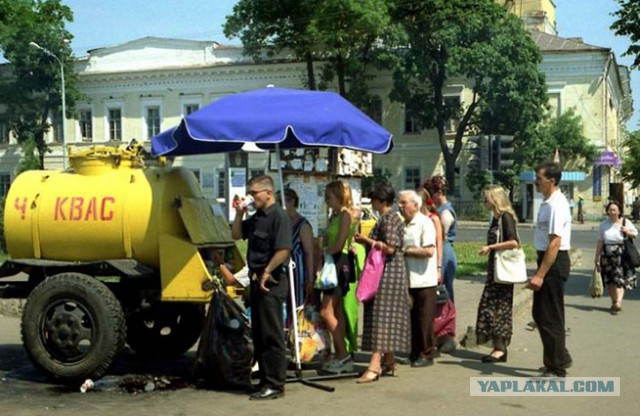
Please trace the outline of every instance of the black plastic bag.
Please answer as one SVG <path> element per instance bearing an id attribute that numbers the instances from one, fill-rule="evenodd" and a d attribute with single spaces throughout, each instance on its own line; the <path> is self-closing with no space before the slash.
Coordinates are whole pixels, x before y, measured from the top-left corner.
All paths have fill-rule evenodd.
<path id="1" fill-rule="evenodd" d="M 210 382 L 213 388 L 219 389 L 232 388 L 247 388 L 251 386 L 251 372 L 254 350 L 251 334 L 251 326 L 243 307 L 234 301 L 231 297 L 221 290 L 216 290 L 210 303 L 198 348 L 196 363 L 195 374 Z"/>

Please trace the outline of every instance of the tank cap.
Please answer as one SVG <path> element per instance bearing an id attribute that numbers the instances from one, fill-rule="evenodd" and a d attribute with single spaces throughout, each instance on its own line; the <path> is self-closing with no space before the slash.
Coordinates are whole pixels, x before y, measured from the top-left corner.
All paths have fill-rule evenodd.
<path id="1" fill-rule="evenodd" d="M 144 163 L 140 154 L 142 148 L 139 144 L 129 145 L 124 145 L 119 147 L 109 146 L 92 146 L 86 149 L 79 149 L 71 148 L 69 156 L 70 165 L 77 174 L 91 175 L 100 174 L 120 168 L 140 168 L 144 167 Z"/>

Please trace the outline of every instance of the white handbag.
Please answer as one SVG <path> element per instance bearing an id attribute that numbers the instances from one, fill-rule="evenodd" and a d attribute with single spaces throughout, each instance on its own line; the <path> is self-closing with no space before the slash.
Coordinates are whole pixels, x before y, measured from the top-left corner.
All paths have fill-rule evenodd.
<path id="1" fill-rule="evenodd" d="M 494 282 L 502 284 L 519 284 L 526 283 L 528 279 L 526 265 L 526 258 L 523 250 L 520 245 L 518 248 L 506 250 L 495 250 L 494 269 Z M 498 243 L 502 242 L 502 237 L 501 233 L 502 227 L 502 215 L 498 222 Z M 520 241 L 519 237 L 516 229 L 516 234 L 518 242 Z"/>

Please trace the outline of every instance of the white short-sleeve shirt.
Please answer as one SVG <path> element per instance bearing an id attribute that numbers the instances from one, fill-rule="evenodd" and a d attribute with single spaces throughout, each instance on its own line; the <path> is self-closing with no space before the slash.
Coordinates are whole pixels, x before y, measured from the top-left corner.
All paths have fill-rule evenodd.
<path id="1" fill-rule="evenodd" d="M 622 226 L 622 222 L 619 224 L 614 224 L 608 217 L 600 224 L 599 231 L 599 239 L 603 241 L 605 245 L 618 244 L 623 244 L 623 235 L 621 230 Z M 630 221 L 625 219 L 623 224 L 631 231 L 634 236 L 638 236 L 638 232 L 635 226 Z"/>
<path id="2" fill-rule="evenodd" d="M 437 284 L 438 271 L 437 273 L 437 251 L 434 249 L 434 255 L 429 258 L 421 258 L 409 256 L 405 256 L 405 262 L 411 288 L 418 288 L 435 287 Z M 410 247 L 423 247 L 435 246 L 436 242 L 436 234 L 433 222 L 430 218 L 419 212 L 418 212 L 410 222 L 405 224 L 405 231 L 403 245 L 405 250 Z"/>
<path id="3" fill-rule="evenodd" d="M 561 238 L 559 251 L 570 251 L 571 227 L 572 219 L 568 201 L 562 192 L 558 189 L 551 194 L 541 205 L 539 211 L 534 234 L 534 245 L 537 251 L 546 251 L 549 244 L 549 235 L 555 235 Z"/>

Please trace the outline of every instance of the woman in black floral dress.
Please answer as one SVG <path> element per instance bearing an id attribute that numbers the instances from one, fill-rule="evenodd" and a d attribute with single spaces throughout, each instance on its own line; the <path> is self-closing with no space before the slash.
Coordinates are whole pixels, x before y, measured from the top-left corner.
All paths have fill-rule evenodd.
<path id="1" fill-rule="evenodd" d="M 489 186 L 483 192 L 485 208 L 493 213 L 486 244 L 479 252 L 480 255 L 488 255 L 487 276 L 485 285 L 478 308 L 476 327 L 476 335 L 478 344 L 484 344 L 490 341 L 493 343 L 493 351 L 481 360 L 486 363 L 507 362 L 507 347 L 510 342 L 512 334 L 512 317 L 513 285 L 494 282 L 494 261 L 496 251 L 518 248 L 519 244 L 516 228 L 515 214 L 505 190 L 499 186 Z"/>
<path id="2" fill-rule="evenodd" d="M 622 260 L 624 238 L 635 238 L 638 234 L 636 227 L 628 220 L 622 217 L 622 206 L 616 202 L 610 202 L 606 208 L 608 217 L 601 224 L 599 230 L 599 237 L 596 250 L 595 267 L 600 271 L 609 291 L 612 303 L 609 313 L 616 315 L 621 311 L 623 298 L 625 289 L 632 289 L 636 287 L 636 276 L 635 269 Z"/>

